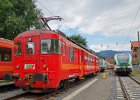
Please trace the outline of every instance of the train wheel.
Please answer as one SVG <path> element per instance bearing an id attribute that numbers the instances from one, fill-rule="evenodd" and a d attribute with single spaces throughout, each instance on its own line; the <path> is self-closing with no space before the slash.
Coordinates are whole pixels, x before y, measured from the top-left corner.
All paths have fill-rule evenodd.
<path id="1" fill-rule="evenodd" d="M 75 81 L 77 82 L 81 79 L 78 77 L 74 79 L 76 80 Z"/>
<path id="2" fill-rule="evenodd" d="M 63 81 L 60 81 L 58 88 L 59 89 L 63 88 Z"/>
<path id="3" fill-rule="evenodd" d="M 68 85 L 68 80 L 65 80 L 63 83 L 63 87 L 66 91 L 69 87 L 68 88 L 69 83 Z"/>

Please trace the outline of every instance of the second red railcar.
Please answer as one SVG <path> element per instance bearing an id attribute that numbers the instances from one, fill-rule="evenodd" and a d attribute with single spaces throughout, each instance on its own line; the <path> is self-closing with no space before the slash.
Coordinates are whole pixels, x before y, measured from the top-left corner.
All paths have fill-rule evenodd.
<path id="1" fill-rule="evenodd" d="M 14 46 L 14 42 L 6 39 L 0 38 L 0 79 L 4 79 L 4 77 L 6 74 L 10 74 L 13 73 L 14 69 L 13 62 L 13 54 L 14 50 L 13 52 Z"/>

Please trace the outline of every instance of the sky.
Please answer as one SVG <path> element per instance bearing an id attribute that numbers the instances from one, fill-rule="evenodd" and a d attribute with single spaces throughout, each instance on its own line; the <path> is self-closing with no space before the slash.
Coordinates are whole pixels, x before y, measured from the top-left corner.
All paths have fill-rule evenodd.
<path id="1" fill-rule="evenodd" d="M 38 9 L 39 8 L 42 12 L 44 17 L 56 16 L 60 16 L 65 20 L 62 20 L 62 22 L 57 21 L 53 21 L 49 23 L 53 30 L 54 29 L 58 29 L 64 32 L 66 35 L 71 36 L 69 35 L 79 34 L 86 38 L 88 43 L 87 42 L 88 47 L 97 52 L 105 50 L 128 51 L 132 50 L 131 49 L 131 42 L 129 41 L 136 41 L 137 39 L 137 31 L 140 31 L 140 0 L 37 0 L 36 4 Z"/>

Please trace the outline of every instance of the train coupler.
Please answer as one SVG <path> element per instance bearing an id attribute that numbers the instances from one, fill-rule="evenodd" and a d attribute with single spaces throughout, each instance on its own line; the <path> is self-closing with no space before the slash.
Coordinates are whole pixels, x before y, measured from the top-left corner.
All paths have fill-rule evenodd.
<path id="1" fill-rule="evenodd" d="M 33 75 L 33 80 L 36 81 L 43 81 L 41 82 L 46 83 L 48 79 L 47 74 L 37 73 Z"/>

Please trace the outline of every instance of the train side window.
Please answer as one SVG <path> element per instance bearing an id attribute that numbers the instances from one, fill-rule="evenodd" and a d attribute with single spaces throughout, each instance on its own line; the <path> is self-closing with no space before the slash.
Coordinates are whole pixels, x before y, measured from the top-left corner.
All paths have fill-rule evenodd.
<path id="1" fill-rule="evenodd" d="M 8 48 L 0 47 L 0 61 L 3 62 L 11 62 L 12 58 L 12 49 Z"/>
<path id="2" fill-rule="evenodd" d="M 80 62 L 82 62 L 82 56 L 81 52 L 79 56 L 80 58 Z"/>
<path id="3" fill-rule="evenodd" d="M 92 58 L 92 62 L 94 63 L 94 59 L 96 58 Z"/>
<path id="4" fill-rule="evenodd" d="M 83 62 L 83 54 L 81 50 L 80 57 L 80 62 Z"/>
<path id="5" fill-rule="evenodd" d="M 70 47 L 70 61 L 74 61 L 74 48 Z"/>
<path id="6" fill-rule="evenodd" d="M 62 46 L 62 54 L 63 56 L 66 55 L 66 44 L 63 42 L 61 42 Z"/>
<path id="7" fill-rule="evenodd" d="M 85 61 L 87 61 L 87 56 L 85 56 Z"/>
<path id="8" fill-rule="evenodd" d="M 97 59 L 96 62 L 97 63 L 99 63 Z"/>
<path id="9" fill-rule="evenodd" d="M 1 62 L 2 55 L 0 52 L 0 60 Z"/>
<path id="10" fill-rule="evenodd" d="M 27 42 L 26 45 L 26 54 L 34 54 L 35 50 L 34 42 Z"/>
<path id="11" fill-rule="evenodd" d="M 16 56 L 21 55 L 22 51 L 22 43 L 18 41 L 19 42 L 15 42 L 14 45 L 14 52 Z"/>

